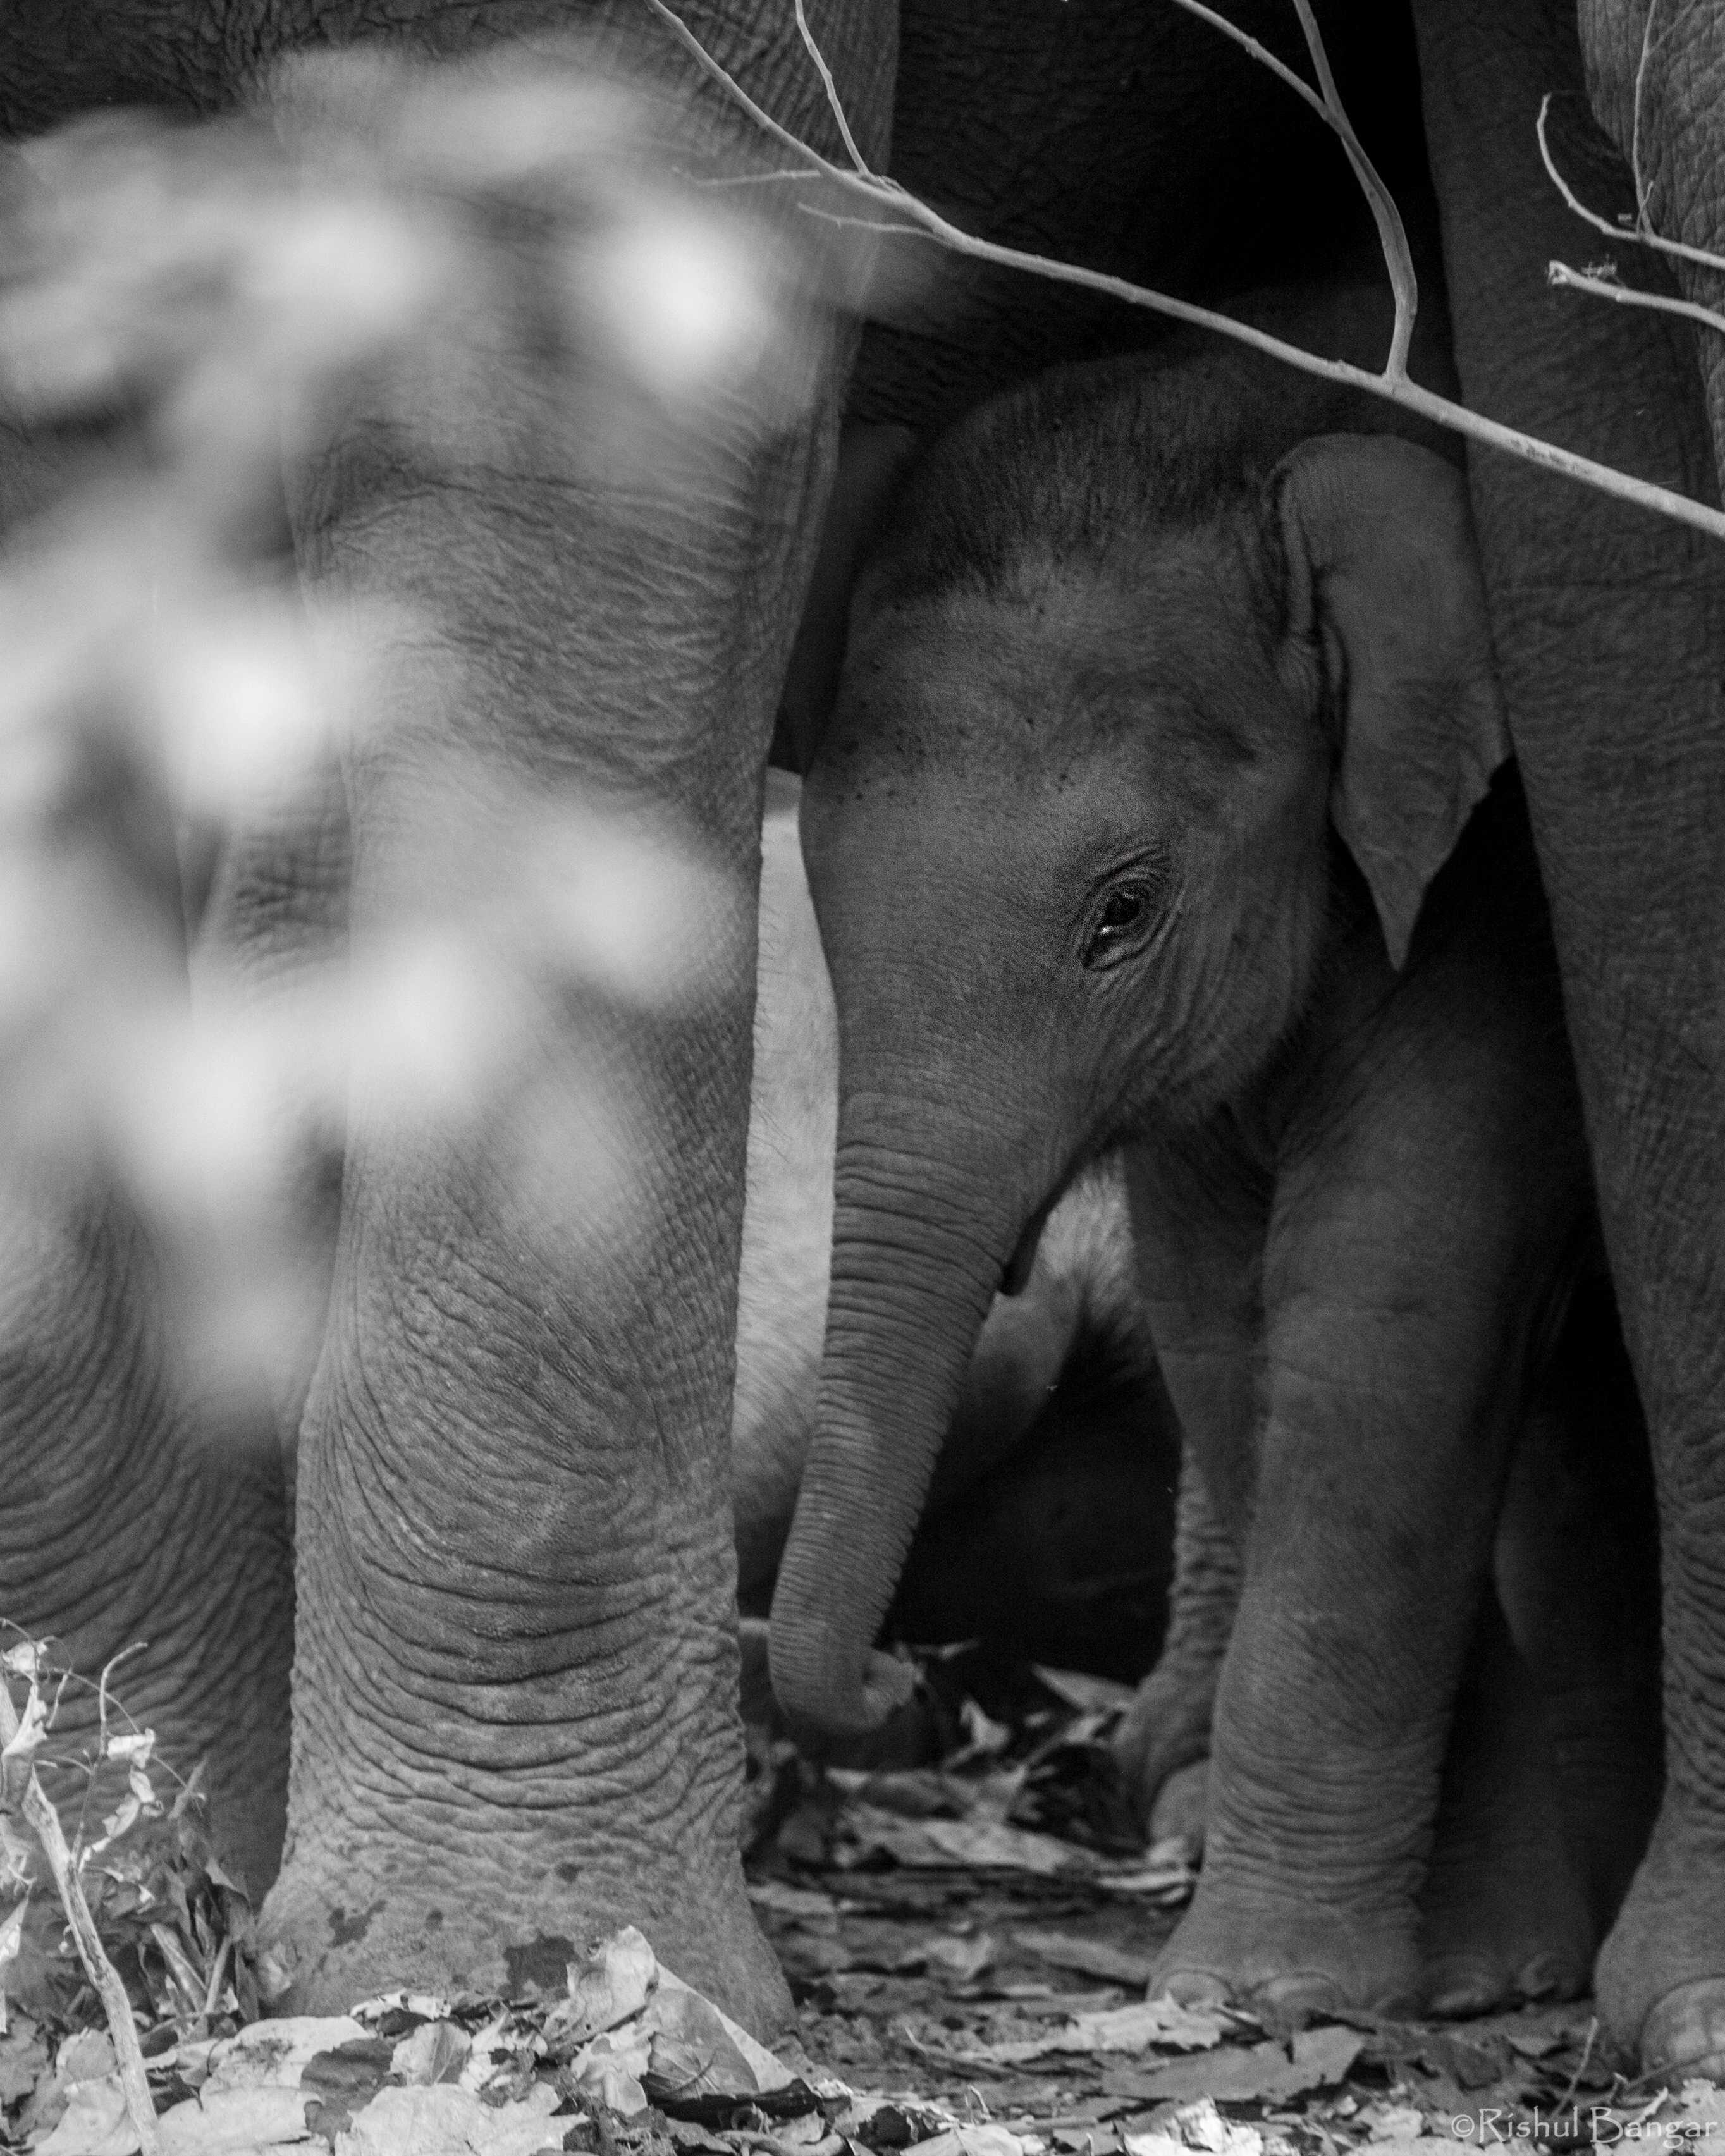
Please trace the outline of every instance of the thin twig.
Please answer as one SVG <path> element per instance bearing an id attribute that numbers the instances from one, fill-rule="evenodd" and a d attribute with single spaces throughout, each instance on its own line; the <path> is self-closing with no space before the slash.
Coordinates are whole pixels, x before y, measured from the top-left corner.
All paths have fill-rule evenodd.
<path id="1" fill-rule="evenodd" d="M 1390 352 L 1383 372 L 1392 381 L 1404 375 L 1417 306 L 1417 286 L 1409 245 L 1397 205 L 1363 149 L 1342 104 L 1310 0 L 1293 0 L 1322 94 L 1329 121 L 1338 136 L 1373 214 L 1395 300 L 1395 320 Z"/>
<path id="2" fill-rule="evenodd" d="M 829 107 L 845 148 L 858 173 L 866 177 L 875 177 L 854 139 L 831 69 L 809 24 L 803 0 L 793 0 L 796 22 L 804 45 L 819 75 Z"/>
<path id="3" fill-rule="evenodd" d="M 1590 2017 L 1582 2053 L 1556 2109 L 1559 2116 L 1572 2100 L 1590 2058 L 1599 2027 L 1598 2016 Z"/>
<path id="4" fill-rule="evenodd" d="M 208 1979 L 202 2015 L 207 2022 L 214 2017 L 218 2009 L 227 1968 L 232 1953 L 234 1943 L 232 1932 L 224 1934 Z"/>
<path id="5" fill-rule="evenodd" d="M 1404 372 L 1417 305 L 1417 289 L 1410 250 L 1397 207 L 1358 139 L 1337 94 L 1320 33 L 1306 0 L 1294 0 L 1321 86 L 1317 91 L 1261 43 L 1200 0 L 1175 0 L 1173 3 L 1225 36 L 1290 88 L 1337 134 L 1363 192 L 1376 223 L 1395 304 L 1392 344 L 1385 371 L 1395 376 Z"/>
<path id="6" fill-rule="evenodd" d="M 845 216 L 816 205 L 804 204 L 803 208 L 808 215 L 820 222 L 839 228 L 860 230 L 875 237 L 905 237 L 934 241 L 937 238 L 920 224 L 892 223 L 870 218 Z"/>
<path id="7" fill-rule="evenodd" d="M 1485 417 L 1420 386 L 1404 375 L 1396 378 L 1325 358 L 1235 319 L 1115 276 L 979 239 L 955 226 L 914 195 L 895 183 L 872 181 L 834 164 L 765 111 L 709 53 L 665 0 L 645 0 L 706 72 L 761 129 L 803 161 L 808 170 L 917 225 L 960 255 L 1083 289 L 1219 333 L 1301 370 L 1383 398 L 1473 440 L 1717 537 L 1725 540 L 1725 512 Z"/>
<path id="8" fill-rule="evenodd" d="M 1334 119 L 1320 91 L 1313 90 L 1297 73 L 1255 38 L 1200 0 L 1175 0 L 1173 3 L 1229 38 L 1300 96 L 1327 125 L 1333 126 Z"/>
<path id="9" fill-rule="evenodd" d="M 100 1672 L 98 1691 L 99 1733 L 99 1756 L 105 1759 L 108 1755 L 108 1718 L 110 1681 L 113 1671 L 120 1663 L 143 1651 L 146 1644 L 143 1641 L 133 1641 L 109 1659 Z M 133 1719 L 128 1712 L 126 1718 L 131 1722 Z"/>
<path id="10" fill-rule="evenodd" d="M 1725 315 L 1701 305 L 1666 294 L 1642 291 L 1612 280 L 1576 270 L 1561 261 L 1553 260 L 1548 264 L 1548 282 L 1555 286 L 1584 291 L 1620 305 L 1679 316 L 1725 336 Z"/>
<path id="11" fill-rule="evenodd" d="M 1640 159 L 1640 125 L 1643 88 L 1648 71 L 1658 0 L 1650 0 L 1633 90 L 1630 157 L 1632 181 L 1635 194 L 1637 224 L 1644 231 L 1651 228 L 1647 207 L 1648 191 L 1642 176 Z"/>
<path id="12" fill-rule="evenodd" d="M 26 1781 L 23 1807 L 24 1815 L 40 1840 L 88 1977 L 101 2001 L 115 2049 L 125 2105 L 140 2142 L 141 2156 L 156 2156 L 158 2148 L 154 2107 L 129 2000 L 122 1984 L 104 1948 L 54 1808 L 33 1768 Z"/>
<path id="13" fill-rule="evenodd" d="M 33 1768 L 26 1758 L 22 1810 L 43 1849 L 87 1975 L 101 2001 L 115 2050 L 126 2107 L 139 2140 L 141 2156 L 157 2156 L 159 2147 L 154 2108 L 130 2004 L 123 1984 L 104 1948 L 57 1815 Z M 16 1740 L 20 1723 L 3 1674 L 0 1674 L 0 1750 Z"/>
<path id="14" fill-rule="evenodd" d="M 1535 126 L 1544 167 L 1568 208 L 1590 226 L 1615 240 L 1645 246 L 1666 255 L 1688 261 L 1725 275 L 1725 257 L 1685 243 L 1666 239 L 1645 223 L 1639 227 L 1615 223 L 1586 207 L 1577 198 L 1557 167 L 1548 142 L 1547 126 L 1552 94 L 1545 94 Z"/>

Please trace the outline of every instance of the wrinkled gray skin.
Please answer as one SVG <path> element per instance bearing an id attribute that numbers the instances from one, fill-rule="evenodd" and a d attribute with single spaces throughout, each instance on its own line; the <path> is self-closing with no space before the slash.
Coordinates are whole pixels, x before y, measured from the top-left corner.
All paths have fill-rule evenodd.
<path id="1" fill-rule="evenodd" d="M 1211 1504 L 1244 1558 L 1243 1588 L 1214 1700 L 1205 1871 L 1156 1975 L 1183 1997 L 1260 1996 L 1284 2009 L 1470 2007 L 1586 1984 L 1595 1937 L 1586 1882 L 1566 1855 L 1522 1661 L 1486 1589 L 1507 1466 L 1571 1294 L 1589 1216 L 1588 1168 L 1543 904 L 1518 798 L 1503 788 L 1468 823 L 1507 746 L 1462 476 L 1423 447 L 1356 429 L 1378 414 L 1214 347 L 1055 374 L 971 416 L 919 468 L 857 590 L 838 706 L 808 777 L 803 838 L 839 1009 L 842 1090 L 832 1283 L 819 1424 L 773 1609 L 773 1683 L 792 1720 L 850 1734 L 891 1706 L 897 1668 L 870 1653 L 982 1315 L 1077 1166 L 1122 1141 L 1152 1336 Z"/>
<path id="2" fill-rule="evenodd" d="M 740 1273 L 732 1455 L 739 1597 L 764 1610 L 791 1520 L 814 1424 L 825 1327 L 839 1092 L 837 1018 L 796 830 L 801 783 L 788 773 L 769 771 L 763 824 L 754 1055 Z M 1135 1288 L 1125 1185 L 1120 1163 L 1101 1162 L 1065 1196 L 1050 1217 L 1028 1278 L 1016 1295 L 998 1296 L 983 1323 L 939 1458 L 936 1507 L 956 1500 L 1014 1450 L 1044 1409 L 1082 1332 L 1093 1353 L 1111 1343 L 1151 1353 Z"/>

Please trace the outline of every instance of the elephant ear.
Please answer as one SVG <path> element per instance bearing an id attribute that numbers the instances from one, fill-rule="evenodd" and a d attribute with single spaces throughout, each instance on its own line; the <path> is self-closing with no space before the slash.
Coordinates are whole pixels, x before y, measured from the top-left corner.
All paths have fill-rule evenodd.
<path id="1" fill-rule="evenodd" d="M 1335 434 L 1308 439 L 1283 459 L 1271 479 L 1288 562 L 1288 607 L 1291 629 L 1317 642 L 1340 726 L 1340 748 L 1332 793 L 1332 819 L 1369 886 L 1393 965 L 1403 966 L 1423 898 L 1510 747 L 1463 475 L 1430 453 L 1395 437 Z"/>

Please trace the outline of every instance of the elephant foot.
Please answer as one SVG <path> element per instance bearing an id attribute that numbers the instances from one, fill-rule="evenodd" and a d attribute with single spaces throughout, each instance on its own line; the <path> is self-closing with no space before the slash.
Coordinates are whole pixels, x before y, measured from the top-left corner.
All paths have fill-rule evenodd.
<path id="1" fill-rule="evenodd" d="M 1493 1599 L 1483 1608 L 1455 1706 L 1428 1872 L 1420 1897 L 1427 2011 L 1461 2017 L 1525 2000 L 1578 1996 L 1587 1991 L 1598 1934 L 1591 1903 L 1559 1802 L 1543 1699 Z"/>
<path id="2" fill-rule="evenodd" d="M 1426 2012 L 1440 2016 L 1466 2016 L 1522 2002 L 1582 1996 L 1589 1989 L 1596 1934 L 1583 1885 L 1563 1845 L 1553 1805 L 1543 1838 L 1501 1834 L 1485 1847 L 1468 1838 L 1441 1836 L 1421 1904 Z"/>
<path id="3" fill-rule="evenodd" d="M 1280 2021 L 1298 2022 L 1343 2011 L 1406 2013 L 1415 2005 L 1420 1990 L 1413 1912 L 1358 1912 L 1308 1895 L 1298 1901 L 1242 1892 L 1211 1874 L 1201 1878 L 1194 1902 L 1154 1965 L 1147 1989 L 1152 1998 L 1166 1994 L 1189 2005 L 1235 2004 L 1273 2009 Z"/>
<path id="4" fill-rule="evenodd" d="M 295 1850 L 265 1904 L 260 1926 L 260 1981 L 270 2010 L 280 2014 L 343 2013 L 364 1998 L 399 1988 L 521 1994 L 531 1986 L 553 1995 L 564 1987 L 567 1967 L 609 1933 L 630 1923 L 644 1931 L 663 1964 L 752 2032 L 768 2041 L 790 2025 L 793 2011 L 783 1974 L 750 1910 L 737 1860 L 708 1866 L 668 1863 L 660 1876 L 618 1875 L 583 1863 L 566 1835 L 558 1861 L 542 1830 L 515 1835 L 476 1822 L 465 1836 L 453 1816 L 416 1838 L 403 1834 L 333 1843 L 311 1857 Z"/>
<path id="5" fill-rule="evenodd" d="M 1197 1846 L 1203 1846 L 1203 1808 L 1207 1798 L 1208 1764 L 1217 1668 L 1213 1660 L 1191 1666 L 1177 1655 L 1166 1655 L 1141 1684 L 1113 1739 L 1113 1753 L 1133 1796 L 1137 1815 L 1152 1841 L 1191 1825 L 1194 1789 L 1199 1809 Z"/>
<path id="6" fill-rule="evenodd" d="M 1694 1801 L 1670 1789 L 1647 1852 L 1599 1958 L 1595 1986 L 1605 2031 L 1625 2051 L 1637 2056 L 1645 2076 L 1676 2085 L 1691 2077 L 1725 2078 L 1725 1838 L 1717 1823 L 1696 1817 Z"/>

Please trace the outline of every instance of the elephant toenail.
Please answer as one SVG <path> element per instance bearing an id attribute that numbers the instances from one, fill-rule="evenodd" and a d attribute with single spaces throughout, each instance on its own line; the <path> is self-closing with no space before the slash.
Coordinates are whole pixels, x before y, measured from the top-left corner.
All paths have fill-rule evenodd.
<path id="1" fill-rule="evenodd" d="M 1527 2000 L 1537 2000 L 1575 1994 L 1579 1988 L 1576 1973 L 1556 1955 L 1539 1955 L 1529 1962 L 1519 1974 L 1516 1988 L 1520 1997 Z"/>
<path id="2" fill-rule="evenodd" d="M 1178 2005 L 1191 2008 L 1218 2007 L 1227 2004 L 1230 1997 L 1229 1987 L 1221 1978 L 1212 1972 L 1185 1969 L 1173 1972 L 1161 1985 L 1153 1987 L 1153 1996 L 1170 1999 Z"/>
<path id="3" fill-rule="evenodd" d="M 1692 2077 L 1725 2080 L 1725 1979 L 1702 1978 L 1674 1989 L 1658 2001 L 1644 2022 L 1640 2040 L 1640 2057 L 1646 2077 L 1675 2085 Z"/>
<path id="4" fill-rule="evenodd" d="M 1463 2018 L 1485 2012 L 1498 2003 L 1503 1991 L 1481 1964 L 1453 1965 L 1430 1981 L 1425 2010 L 1436 2018 Z"/>
<path id="5" fill-rule="evenodd" d="M 1343 2003 L 1341 1987 L 1331 1978 L 1317 1971 L 1304 1971 L 1276 1977 L 1257 1989 L 1253 1996 L 1261 2004 L 1274 2010 L 1280 2021 L 1293 2024 L 1318 2015 L 1331 2013 Z"/>

